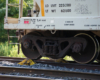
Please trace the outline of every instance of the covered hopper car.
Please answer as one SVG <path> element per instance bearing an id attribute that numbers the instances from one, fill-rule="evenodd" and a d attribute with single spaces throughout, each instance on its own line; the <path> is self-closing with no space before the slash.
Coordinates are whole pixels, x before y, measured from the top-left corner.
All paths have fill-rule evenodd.
<path id="1" fill-rule="evenodd" d="M 24 30 L 24 35 L 21 39 L 21 48 L 24 55 L 28 58 L 35 60 L 40 58 L 43 56 L 49 57 L 55 59 L 63 58 L 67 55 L 72 57 L 73 58 L 75 62 L 83 64 L 85 64 L 93 62 L 95 60 L 100 61 L 100 50 L 99 46 L 100 40 L 100 0 L 34 0 L 33 7 L 32 9 L 28 11 L 28 15 L 27 17 L 23 17 L 23 0 L 19 0 L 19 5 L 18 3 L 19 9 L 19 18 L 15 19 L 16 18 L 9 18 L 8 15 L 8 7 L 9 5 L 8 0 L 6 0 L 6 16 L 4 22 L 4 29 L 11 30 Z"/>

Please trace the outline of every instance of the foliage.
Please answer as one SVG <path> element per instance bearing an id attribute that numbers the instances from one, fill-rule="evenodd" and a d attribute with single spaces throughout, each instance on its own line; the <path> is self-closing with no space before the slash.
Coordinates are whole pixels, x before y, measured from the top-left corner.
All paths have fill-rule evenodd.
<path id="1" fill-rule="evenodd" d="M 8 42 L 4 42 L 6 43 L 0 43 L 0 56 L 4 56 L 13 57 L 25 57 L 20 49 L 20 54 L 18 56 L 17 51 L 18 46 L 16 45 L 12 45 L 14 46 L 10 45 L 8 47 Z"/>
<path id="2" fill-rule="evenodd" d="M 7 30 L 4 30 L 4 19 L 6 8 L 5 9 L 6 4 L 6 0 L 0 0 L 0 42 L 3 41 L 3 42 L 7 41 Z M 10 17 L 14 17 L 17 18 L 19 13 L 19 9 L 20 8 L 16 7 L 9 6 L 8 10 L 9 8 L 8 13 L 8 14 Z M 25 17 L 27 14 L 27 9 L 29 9 L 29 6 L 26 4 L 28 3 L 25 3 L 28 1 L 33 1 L 31 0 L 25 0 L 27 1 L 25 2 L 24 0 L 23 5 L 24 3 L 23 9 L 23 13 Z M 15 3 L 18 4 L 19 2 L 19 0 L 9 0 L 9 3 L 12 4 L 12 3 L 15 4 Z M 11 35 L 13 34 L 15 33 L 12 33 L 16 31 L 11 31 Z M 13 36 L 14 36 L 15 35 L 13 35 Z"/>
<path id="3" fill-rule="evenodd" d="M 6 3 L 6 0 L 0 0 L 0 8 L 1 8 L 5 7 Z"/>
<path id="4" fill-rule="evenodd" d="M 9 6 L 9 8 L 8 15 L 12 17 L 18 18 L 19 11 L 19 7 L 15 7 Z M 26 2 L 24 0 L 23 3 L 24 7 L 23 5 L 23 11 L 25 17 L 27 14 L 27 8 L 28 6 Z M 9 0 L 9 4 L 19 4 L 19 0 Z"/>
<path id="5" fill-rule="evenodd" d="M 8 7 L 9 9 L 8 14 L 9 16 L 17 18 L 18 16 L 19 11 L 19 7 L 14 7 L 10 6 Z M 0 0 L 0 20 L 2 20 L 3 19 L 5 15 L 5 9 L 6 11 L 5 7 L 6 5 L 6 0 Z M 27 9 L 29 9 L 29 5 L 28 7 L 27 3 L 33 1 L 31 0 L 26 0 L 24 1 L 23 2 L 23 6 L 24 4 L 23 9 L 23 15 L 26 16 L 27 14 Z M 9 0 L 9 4 L 19 4 L 19 0 Z M 25 3 L 25 1 L 26 1 L 26 2 Z"/>
<path id="6" fill-rule="evenodd" d="M 22 57 L 20 56 L 25 57 L 22 55 L 22 51 L 19 55 L 17 53 L 17 48 L 18 50 L 17 45 L 13 46 L 12 45 L 8 46 L 7 39 L 8 41 L 7 34 L 7 30 L 4 30 L 4 19 L 6 8 L 6 0 L 0 0 L 0 56 L 6 56 L 15 57 L 19 57 L 19 56 Z M 19 9 L 18 7 L 14 7 L 10 6 L 8 7 L 9 9 L 8 14 L 10 17 L 14 17 L 17 18 L 18 17 Z M 24 3 L 23 10 L 23 15 L 26 16 L 27 14 L 27 9 L 29 9 L 29 5 L 28 7 L 27 2 L 29 0 L 24 0 L 24 1 L 23 5 Z M 9 4 L 10 2 L 11 4 L 13 3 L 16 4 L 14 3 L 18 4 L 19 2 L 19 0 L 9 0 Z M 11 36 L 14 36 L 16 34 L 13 32 L 16 32 L 11 30 L 10 33 Z"/>
<path id="7" fill-rule="evenodd" d="M 33 0 L 23 0 L 28 4 L 33 3 Z"/>
<path id="8" fill-rule="evenodd" d="M 6 9 L 5 8 L 1 8 L 0 11 L 0 21 L 2 21 L 2 19 L 3 19 L 5 15 L 5 11 Z"/>

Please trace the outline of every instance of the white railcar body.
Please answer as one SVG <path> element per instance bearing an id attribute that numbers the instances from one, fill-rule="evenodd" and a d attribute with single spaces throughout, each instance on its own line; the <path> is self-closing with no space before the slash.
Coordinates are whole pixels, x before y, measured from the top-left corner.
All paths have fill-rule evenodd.
<path id="1" fill-rule="evenodd" d="M 7 19 L 5 17 L 5 21 L 4 28 L 7 29 L 25 29 L 42 30 L 100 30 L 100 0 L 91 0 L 93 1 L 89 0 L 36 0 L 35 2 L 37 3 L 40 9 L 39 12 L 38 17 L 34 16 L 35 17 L 23 17 L 19 18 L 19 23 L 15 24 L 11 23 L 7 23 Z M 27 20 L 30 22 L 27 24 L 25 24 L 24 21 Z"/>

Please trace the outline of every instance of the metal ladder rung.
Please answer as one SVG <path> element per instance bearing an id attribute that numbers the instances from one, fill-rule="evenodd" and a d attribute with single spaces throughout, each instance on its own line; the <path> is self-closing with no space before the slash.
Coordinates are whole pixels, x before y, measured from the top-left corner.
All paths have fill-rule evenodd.
<path id="1" fill-rule="evenodd" d="M 7 4 L 10 5 L 20 5 L 18 4 Z"/>
<path id="2" fill-rule="evenodd" d="M 20 36 L 8 36 L 11 38 L 18 38 Z"/>
<path id="3" fill-rule="evenodd" d="M 6 4 L 9 6 L 20 7 L 18 6 L 22 4 Z M 25 6 L 24 4 L 23 6 Z"/>
<path id="4" fill-rule="evenodd" d="M 20 7 L 19 6 L 20 4 L 8 4 L 8 6 Z"/>
<path id="5" fill-rule="evenodd" d="M 20 51 L 20 43 L 21 45 L 20 41 L 21 37 L 20 30 L 18 32 L 19 36 L 9 36 L 9 29 L 7 33 L 8 35 L 8 46 L 9 44 L 14 45 L 18 45 L 18 55 Z M 18 43 L 13 43 L 12 41 L 10 44 L 10 38 L 18 38 Z"/>
<path id="6" fill-rule="evenodd" d="M 14 44 L 19 45 L 21 43 L 8 43 L 10 44 Z"/>

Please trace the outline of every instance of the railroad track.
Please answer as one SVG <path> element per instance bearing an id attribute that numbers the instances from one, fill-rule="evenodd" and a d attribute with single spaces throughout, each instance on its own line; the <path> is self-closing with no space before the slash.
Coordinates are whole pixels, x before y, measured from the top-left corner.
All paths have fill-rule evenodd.
<path id="1" fill-rule="evenodd" d="M 22 58 L 10 57 L 0 57 L 0 61 L 6 61 L 15 62 L 19 62 L 25 59 L 26 58 Z"/>
<path id="2" fill-rule="evenodd" d="M 0 61 L 5 61 L 14 62 L 18 62 L 16 63 L 20 62 L 26 58 L 22 58 L 10 57 L 0 57 Z M 45 60 L 41 59 L 43 60 L 36 60 L 37 63 L 42 62 L 40 63 L 44 62 L 42 63 L 47 62 L 45 63 L 50 62 L 55 62 L 52 60 L 47 60 L 43 59 Z"/>
<path id="3" fill-rule="evenodd" d="M 4 75 L 0 75 L 0 79 L 3 80 L 54 80 L 56 79 L 51 79 L 41 78 L 33 77 L 29 77 L 23 76 L 25 77 L 19 76 L 14 76 Z"/>
<path id="4" fill-rule="evenodd" d="M 88 69 L 92 69 L 92 70 L 96 69 L 100 70 L 100 64 L 99 63 L 85 64 L 80 64 L 73 62 L 70 61 L 69 63 L 57 63 L 52 60 L 38 60 L 35 62 L 40 63 L 46 64 L 50 65 L 63 67 L 72 68 L 74 65 L 74 68 L 79 69 L 84 69 L 84 68 Z M 25 59 L 26 58 L 21 58 L 7 57 L 0 57 L 0 61 L 6 61 L 15 62 L 19 62 Z"/>
<path id="5" fill-rule="evenodd" d="M 64 80 L 65 77 L 65 80 L 67 80 L 67 78 L 72 77 L 70 78 L 75 78 L 79 79 L 80 77 L 80 80 L 83 80 L 81 79 L 86 80 L 100 80 L 100 74 L 94 73 L 83 72 L 69 71 L 55 70 L 41 69 L 24 68 L 16 67 L 17 68 L 13 67 L 7 67 L 3 66 L 1 67 L 0 68 L 0 78 L 1 80 L 3 76 L 11 77 L 11 78 L 15 77 L 19 78 L 17 77 L 22 78 L 23 78 L 26 80 L 29 78 L 29 80 L 31 80 L 33 78 L 35 80 L 37 76 L 37 80 L 40 79 L 38 80 L 42 79 L 41 80 L 45 79 L 43 80 L 48 80 L 49 78 L 54 77 L 58 78 L 58 79 L 62 77 L 63 80 Z M 27 75 L 27 79 L 25 79 L 26 77 L 25 76 Z M 19 74 L 22 76 L 17 75 Z M 46 76 L 45 77 L 45 78 L 42 77 Z M 52 80 L 54 80 L 53 78 Z M 8 75 L 9 74 L 11 75 Z"/>
<path id="6" fill-rule="evenodd" d="M 64 80 L 100 80 L 100 65 L 96 63 L 94 64 L 95 63 L 91 64 L 84 64 L 68 63 L 59 63 L 49 62 L 49 63 L 44 60 L 41 60 L 39 64 L 39 60 L 38 62 L 37 60 L 38 63 L 35 65 L 28 67 L 30 66 L 26 67 L 28 66 L 21 66 L 19 65 L 15 67 L 16 66 L 10 65 L 12 66 L 9 66 L 5 65 L 7 66 L 1 65 L 0 68 L 0 80 L 4 80 L 2 79 L 9 80 L 18 80 L 16 79 L 23 80 L 53 80 L 57 79 Z M 14 58 L 0 57 L 0 61 L 4 60 L 7 61 L 7 60 L 12 62 L 14 62 L 10 60 L 14 60 L 15 62 L 17 61 L 18 63 L 18 59 L 20 61 L 24 59 L 25 58 Z M 28 76 L 27 77 L 23 76 L 21 76 L 26 74 L 28 74 Z M 18 73 L 21 74 L 21 75 L 20 77 L 18 74 Z M 10 74 L 12 75 L 7 75 Z M 6 79 L 9 78 L 11 79 Z M 41 63 L 43 64 L 40 64 Z"/>

